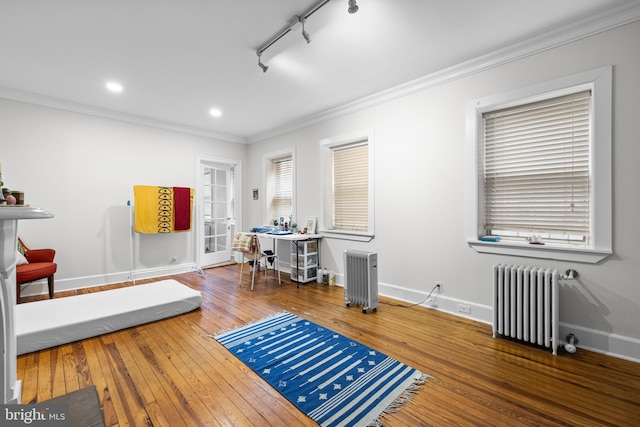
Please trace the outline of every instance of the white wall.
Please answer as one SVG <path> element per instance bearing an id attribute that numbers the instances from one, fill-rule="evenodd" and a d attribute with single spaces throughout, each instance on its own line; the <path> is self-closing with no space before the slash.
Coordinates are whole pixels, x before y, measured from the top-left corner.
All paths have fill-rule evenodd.
<path id="1" fill-rule="evenodd" d="M 574 268 L 581 274 L 578 280 L 564 283 L 561 292 L 562 335 L 573 331 L 585 347 L 640 361 L 640 241 L 638 185 L 640 178 L 637 120 L 640 95 L 640 56 L 635 43 L 640 39 L 640 21 L 353 113 L 247 146 L 49 108 L 0 99 L 0 158 L 6 187 L 24 191 L 27 203 L 53 210 L 55 219 L 19 223 L 19 233 L 34 247 L 56 247 L 59 267 L 56 277 L 57 289 L 126 280 L 129 269 L 129 198 L 133 184 L 195 187 L 196 155 L 244 160 L 244 229 L 264 223 L 262 154 L 296 146 L 298 220 L 321 213 L 320 140 L 370 128 L 376 131 L 376 236 L 369 244 L 325 238 L 321 246 L 322 265 L 342 273 L 342 250 L 351 247 L 379 252 L 381 292 L 413 302 L 422 301 L 437 280 L 444 282 L 444 293 L 438 300 L 439 309 L 455 312 L 459 302 L 471 305 L 471 317 L 489 323 L 491 316 L 491 266 L 497 262 L 545 265 L 563 270 Z M 464 170 L 465 105 L 467 101 L 607 65 L 614 65 L 614 137 L 613 142 L 614 254 L 600 264 L 579 264 L 479 254 L 465 244 Z M 135 271 L 171 272 L 193 264 L 194 233 L 136 236 Z M 261 188 L 259 202 L 251 199 L 251 188 Z"/>
<path id="2" fill-rule="evenodd" d="M 57 252 L 56 290 L 128 280 L 130 266 L 130 210 L 127 205 L 134 185 L 196 187 L 196 156 L 222 157 L 243 160 L 246 154 L 246 145 L 225 142 L 40 106 L 0 99 L 0 159 L 5 187 L 25 191 L 25 203 L 52 210 L 55 219 L 19 222 L 19 233 L 30 247 L 54 247 Z M 193 269 L 194 260 L 194 232 L 146 235 L 136 234 L 134 238 L 134 278 Z M 23 295 L 39 292 L 38 286 L 28 286 Z"/>
<path id="3" fill-rule="evenodd" d="M 472 305 L 471 317 L 490 323 L 492 299 L 491 266 L 497 262 L 545 265 L 564 271 L 571 267 L 579 272 L 580 279 L 563 283 L 561 290 L 561 314 L 562 334 L 575 333 L 584 347 L 640 361 L 640 225 L 640 199 L 638 195 L 640 147 L 637 128 L 640 93 L 640 56 L 636 47 L 640 36 L 640 21 L 480 72 L 342 117 L 336 118 L 254 144 L 249 149 L 246 188 L 259 188 L 263 186 L 260 168 L 263 153 L 295 145 L 297 152 L 297 207 L 299 220 L 322 213 L 321 198 L 320 140 L 370 128 L 375 130 L 376 155 L 375 162 L 376 208 L 375 238 L 369 244 L 324 238 L 321 251 L 322 265 L 342 273 L 342 251 L 348 247 L 378 251 L 381 292 L 415 302 L 422 301 L 437 280 L 444 283 L 444 293 L 439 301 L 440 309 L 456 312 L 459 302 Z M 582 264 L 480 254 L 469 248 L 465 240 L 465 170 L 464 166 L 465 104 L 469 100 L 511 90 L 603 66 L 614 65 L 613 175 L 614 254 L 599 264 Z M 246 199 L 248 227 L 264 223 L 262 203 Z"/>

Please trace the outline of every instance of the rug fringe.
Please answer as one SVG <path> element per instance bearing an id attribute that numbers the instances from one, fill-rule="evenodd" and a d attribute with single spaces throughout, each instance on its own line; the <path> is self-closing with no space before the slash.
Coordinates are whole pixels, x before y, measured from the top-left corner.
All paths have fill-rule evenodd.
<path id="1" fill-rule="evenodd" d="M 416 392 L 422 390 L 421 385 L 425 384 L 429 378 L 433 378 L 435 377 L 425 374 L 421 374 L 409 387 L 391 403 L 387 407 L 379 416 L 368 425 L 368 427 L 382 427 L 384 424 L 381 419 L 386 415 L 398 412 L 398 409 L 412 399 Z"/>

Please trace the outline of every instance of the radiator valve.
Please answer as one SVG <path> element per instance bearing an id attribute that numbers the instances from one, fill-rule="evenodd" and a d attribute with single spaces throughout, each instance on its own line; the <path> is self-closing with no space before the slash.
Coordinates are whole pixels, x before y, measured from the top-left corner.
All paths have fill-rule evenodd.
<path id="1" fill-rule="evenodd" d="M 574 334 L 569 334 L 566 338 L 566 342 L 564 345 L 565 350 L 569 353 L 575 353 L 576 351 L 576 344 L 578 343 L 578 339 L 576 338 Z"/>

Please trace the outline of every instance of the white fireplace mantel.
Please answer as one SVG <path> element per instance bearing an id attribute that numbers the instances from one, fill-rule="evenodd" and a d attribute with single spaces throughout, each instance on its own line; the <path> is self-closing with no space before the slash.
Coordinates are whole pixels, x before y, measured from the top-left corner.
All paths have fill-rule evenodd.
<path id="1" fill-rule="evenodd" d="M 15 271 L 17 255 L 17 220 L 53 218 L 53 214 L 46 210 L 38 208 L 14 206 L 0 206 L 0 337 L 0 349 L 3 359 L 0 369 L 0 381 L 2 385 L 0 392 L 0 402 L 7 404 L 21 404 L 21 383 L 17 380 L 15 320 L 16 288 L 16 278 Z"/>

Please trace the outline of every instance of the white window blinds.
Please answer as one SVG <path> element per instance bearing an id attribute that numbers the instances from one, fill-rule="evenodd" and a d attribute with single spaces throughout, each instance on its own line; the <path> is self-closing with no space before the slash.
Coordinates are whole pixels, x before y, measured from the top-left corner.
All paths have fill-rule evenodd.
<path id="1" fill-rule="evenodd" d="M 333 221 L 334 230 L 367 231 L 369 214 L 368 209 L 369 204 L 368 195 L 369 190 L 368 175 L 368 167 L 369 163 L 368 156 L 368 144 L 365 142 L 332 148 L 333 166 L 333 200 L 334 204 Z"/>
<path id="2" fill-rule="evenodd" d="M 530 234 L 540 234 L 549 239 L 580 241 L 587 245 L 589 240 L 590 220 L 590 139 L 591 91 L 586 91 L 532 103 L 490 112 L 484 114 L 484 226 L 486 234 L 521 237 Z"/>
<path id="3" fill-rule="evenodd" d="M 273 197 L 271 201 L 272 205 L 270 211 L 273 212 L 274 219 L 278 219 L 283 216 L 288 222 L 289 217 L 292 213 L 293 176 L 292 168 L 293 164 L 291 156 L 274 160 L 272 162 L 272 169 L 274 184 L 274 190 Z"/>

